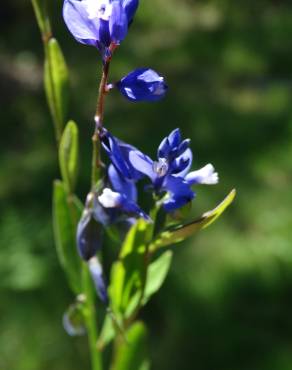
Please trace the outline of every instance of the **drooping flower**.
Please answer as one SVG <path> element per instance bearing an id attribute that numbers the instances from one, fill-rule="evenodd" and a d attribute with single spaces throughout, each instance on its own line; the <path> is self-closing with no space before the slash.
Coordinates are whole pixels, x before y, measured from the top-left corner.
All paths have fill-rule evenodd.
<path id="1" fill-rule="evenodd" d="M 98 48 L 104 60 L 111 55 L 110 46 L 115 46 L 120 44 L 127 34 L 129 25 L 132 21 L 140 0 L 65 0 L 63 7 L 63 18 L 69 30 L 78 42 Z"/>
<path id="2" fill-rule="evenodd" d="M 96 256 L 94 256 L 88 261 L 88 265 L 90 273 L 96 289 L 96 291 L 99 297 L 104 304 L 108 305 L 109 301 L 107 290 L 107 288 L 103 274 L 103 271 L 102 266 L 100 262 Z"/>
<path id="3" fill-rule="evenodd" d="M 81 218 L 78 224 L 77 230 L 77 234 L 76 238 L 78 251 L 80 256 L 83 260 L 87 261 L 94 256 L 98 250 L 100 250 L 102 243 L 102 238 L 103 230 L 102 225 L 96 221 L 94 217 L 93 210 L 89 209 L 85 209 Z"/>
<path id="4" fill-rule="evenodd" d="M 157 101 L 161 99 L 165 96 L 167 90 L 167 86 L 165 82 L 163 77 L 153 70 L 148 68 L 140 68 L 133 71 L 124 77 L 115 84 L 119 90 L 128 100 L 136 102 L 143 101 L 151 101 L 149 102 Z"/>
<path id="5" fill-rule="evenodd" d="M 214 171 L 214 167 L 210 164 L 197 171 L 189 172 L 192 162 L 192 153 L 189 147 L 190 140 L 181 140 L 180 130 L 176 129 L 160 143 L 158 150 L 158 160 L 154 161 L 150 158 L 142 153 L 137 151 L 131 151 L 129 154 L 129 161 L 134 168 L 150 178 L 154 191 L 158 194 L 167 192 L 167 196 L 163 203 L 164 209 L 168 212 L 174 211 L 189 202 L 194 198 L 195 194 L 191 187 L 194 184 L 216 184 L 218 181 L 218 174 Z"/>

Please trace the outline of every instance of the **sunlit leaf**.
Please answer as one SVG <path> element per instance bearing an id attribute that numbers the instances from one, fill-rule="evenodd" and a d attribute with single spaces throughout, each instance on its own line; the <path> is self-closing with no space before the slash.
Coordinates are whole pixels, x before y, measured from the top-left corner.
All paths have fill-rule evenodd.
<path id="1" fill-rule="evenodd" d="M 154 294 L 160 289 L 166 278 L 171 265 L 173 254 L 171 251 L 167 251 L 160 256 L 153 262 L 149 266 L 147 272 L 147 277 L 145 290 L 143 300 L 143 304 L 146 304 L 150 297 Z"/>
<path id="2" fill-rule="evenodd" d="M 79 203 L 74 196 L 68 196 L 63 183 L 60 181 L 54 181 L 53 206 L 53 222 L 55 241 L 58 255 L 60 262 L 66 273 L 71 289 L 77 294 L 81 292 L 81 261 L 76 249 L 76 230 L 77 224 L 81 216 L 81 211 L 79 207 Z"/>
<path id="3" fill-rule="evenodd" d="M 100 351 L 103 350 L 106 345 L 110 343 L 114 338 L 116 333 L 113 322 L 110 316 L 108 315 L 106 315 L 99 338 L 97 344 L 97 346 Z"/>
<path id="4" fill-rule="evenodd" d="M 151 245 L 150 249 L 155 250 L 158 248 L 167 246 L 182 241 L 191 236 L 200 230 L 206 228 L 216 220 L 234 200 L 236 193 L 234 188 L 228 195 L 217 207 L 212 210 L 205 213 L 198 219 L 194 221 L 187 224 L 171 227 L 164 231 L 160 233 Z"/>
<path id="5" fill-rule="evenodd" d="M 124 329 L 122 325 L 122 321 L 120 315 L 118 316 L 111 311 L 111 309 L 108 309 L 107 312 L 97 343 L 97 348 L 101 351 L 117 336 L 119 336 L 120 340 L 122 340 L 126 342 L 126 338 Z"/>
<path id="6" fill-rule="evenodd" d="M 55 125 L 56 133 L 59 140 L 66 120 L 68 100 L 68 93 L 69 87 L 67 66 L 61 49 L 56 39 L 52 38 L 49 41 L 45 49 L 46 53 L 44 75 L 45 88 L 49 106 Z"/>
<path id="7" fill-rule="evenodd" d="M 64 130 L 61 140 L 59 150 L 59 156 L 60 168 L 63 180 L 66 187 L 69 192 L 73 192 L 74 190 L 78 172 L 78 152 L 79 148 L 78 127 L 74 121 L 69 121 Z"/>
<path id="8" fill-rule="evenodd" d="M 120 343 L 116 353 L 114 362 L 111 367 L 111 370 L 145 370 L 149 369 L 149 365 L 147 352 L 147 331 L 145 325 L 141 322 L 135 322 L 129 329 L 126 333 L 127 342 Z"/>

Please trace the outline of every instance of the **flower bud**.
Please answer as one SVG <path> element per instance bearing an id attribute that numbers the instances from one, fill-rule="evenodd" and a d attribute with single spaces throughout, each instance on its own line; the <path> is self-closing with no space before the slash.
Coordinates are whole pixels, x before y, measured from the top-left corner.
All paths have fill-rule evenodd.
<path id="1" fill-rule="evenodd" d="M 108 299 L 107 288 L 104 280 L 102 267 L 97 257 L 92 257 L 88 262 L 89 270 L 96 289 L 96 291 L 101 300 L 104 304 L 108 305 Z"/>
<path id="2" fill-rule="evenodd" d="M 167 86 L 165 82 L 164 83 L 164 78 L 157 74 L 154 70 L 147 68 L 140 68 L 133 71 L 126 76 L 121 79 L 116 85 L 119 90 L 128 100 L 136 102 L 141 101 L 157 101 L 161 99 L 165 96 L 167 90 Z"/>
<path id="3" fill-rule="evenodd" d="M 86 209 L 85 210 L 79 223 L 77 229 L 77 243 L 78 251 L 82 259 L 87 261 L 96 254 L 97 251 L 101 248 L 102 236 L 102 225 L 95 220 L 93 216 L 93 211 Z"/>

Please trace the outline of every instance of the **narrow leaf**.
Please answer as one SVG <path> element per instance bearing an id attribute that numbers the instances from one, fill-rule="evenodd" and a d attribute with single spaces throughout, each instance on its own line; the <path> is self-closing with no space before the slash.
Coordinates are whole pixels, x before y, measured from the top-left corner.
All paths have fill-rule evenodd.
<path id="1" fill-rule="evenodd" d="M 46 46 L 46 55 L 44 73 L 44 80 L 47 99 L 54 122 L 57 137 L 59 141 L 62 131 L 62 129 L 65 123 L 67 112 L 69 90 L 68 71 L 64 57 L 60 47 L 56 39 L 51 38 Z"/>
<path id="2" fill-rule="evenodd" d="M 110 343 L 114 338 L 116 333 L 113 322 L 110 316 L 108 315 L 106 315 L 100 334 L 97 344 L 98 349 L 101 351 L 106 347 L 106 345 Z"/>
<path id="3" fill-rule="evenodd" d="M 129 305 L 131 306 L 131 300 L 135 298 L 135 307 L 138 304 L 143 292 L 146 278 L 146 266 L 145 262 L 146 254 L 146 235 L 150 225 L 141 218 L 129 231 L 123 244 L 120 253 L 119 260 L 113 264 L 111 274 L 111 280 L 109 290 L 113 312 L 124 314 Z M 138 293 L 138 299 L 136 298 Z"/>
<path id="4" fill-rule="evenodd" d="M 160 256 L 153 262 L 149 266 L 147 273 L 147 277 L 145 290 L 143 300 L 143 305 L 147 303 L 152 295 L 156 293 L 160 289 L 166 278 L 171 265 L 173 254 L 171 251 L 167 251 Z"/>
<path id="5" fill-rule="evenodd" d="M 78 255 L 76 245 L 76 229 L 78 221 L 81 216 L 81 211 L 79 207 L 79 203 L 74 196 L 68 196 L 63 183 L 60 181 L 54 181 L 53 204 L 53 224 L 56 247 L 58 256 L 61 264 L 65 271 L 71 288 L 75 294 L 81 293 L 81 261 Z"/>
<path id="6" fill-rule="evenodd" d="M 63 180 L 67 190 L 71 193 L 73 193 L 76 182 L 78 171 L 78 154 L 79 148 L 78 127 L 74 121 L 69 121 L 63 133 L 60 144 L 59 151 L 59 156 L 60 168 Z"/>
<path id="7" fill-rule="evenodd" d="M 194 221 L 187 224 L 171 227 L 159 234 L 150 247 L 152 251 L 158 248 L 167 246 L 182 241 L 191 236 L 200 230 L 205 228 L 212 224 L 225 210 L 233 201 L 235 197 L 236 193 L 234 188 L 223 201 L 214 209 L 205 213 L 198 219 Z"/>
<path id="8" fill-rule="evenodd" d="M 112 312 L 110 308 L 107 309 L 107 314 L 104 320 L 104 322 L 97 342 L 97 346 L 100 351 L 102 351 L 117 335 L 119 336 L 119 340 L 124 340 L 122 341 L 127 342 L 124 329 L 122 325 L 121 318 L 116 315 Z"/>
<path id="9" fill-rule="evenodd" d="M 126 334 L 127 342 L 120 343 L 117 349 L 114 362 L 111 367 L 111 370 L 144 370 L 149 369 L 149 363 L 147 359 L 147 331 L 145 325 L 141 322 L 135 322 L 129 329 Z"/>

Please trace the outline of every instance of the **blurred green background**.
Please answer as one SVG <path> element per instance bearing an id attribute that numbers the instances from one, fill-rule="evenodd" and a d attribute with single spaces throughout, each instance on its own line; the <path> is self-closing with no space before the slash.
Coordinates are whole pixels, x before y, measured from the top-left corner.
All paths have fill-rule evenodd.
<path id="1" fill-rule="evenodd" d="M 195 216 L 214 206 L 235 186 L 238 192 L 236 201 L 217 223 L 188 242 L 174 247 L 175 259 L 168 279 L 160 292 L 141 313 L 150 330 L 150 350 L 154 370 L 292 370 L 292 190 L 292 1 L 244 0 L 143 0 L 129 34 L 114 59 L 111 76 L 114 81 L 136 67 L 151 66 L 165 76 L 170 88 L 166 99 L 157 104 L 130 104 L 114 91 L 107 104 L 106 125 L 114 134 L 140 148 L 154 157 L 157 146 L 163 137 L 176 127 L 181 127 L 184 137 L 190 137 L 195 156 L 194 169 L 212 161 L 220 175 L 220 184 L 215 187 L 200 187 L 193 211 Z M 86 338 L 71 339 L 63 330 L 61 320 L 63 312 L 73 299 L 57 261 L 52 235 L 51 210 L 52 181 L 59 176 L 51 121 L 46 104 L 42 83 L 43 50 L 30 2 L 26 0 L 11 0 L 0 5 L 0 53 L 1 119 L 0 195 L 1 201 L 0 236 L 0 370 L 72 370 L 89 369 Z M 91 147 L 90 140 L 100 66 L 97 51 L 77 43 L 66 30 L 61 15 L 62 1 L 49 1 L 55 35 L 61 44 L 70 68 L 72 91 L 70 117 L 78 122 L 81 132 L 81 172 L 78 187 L 83 200 L 89 185 Z"/>

